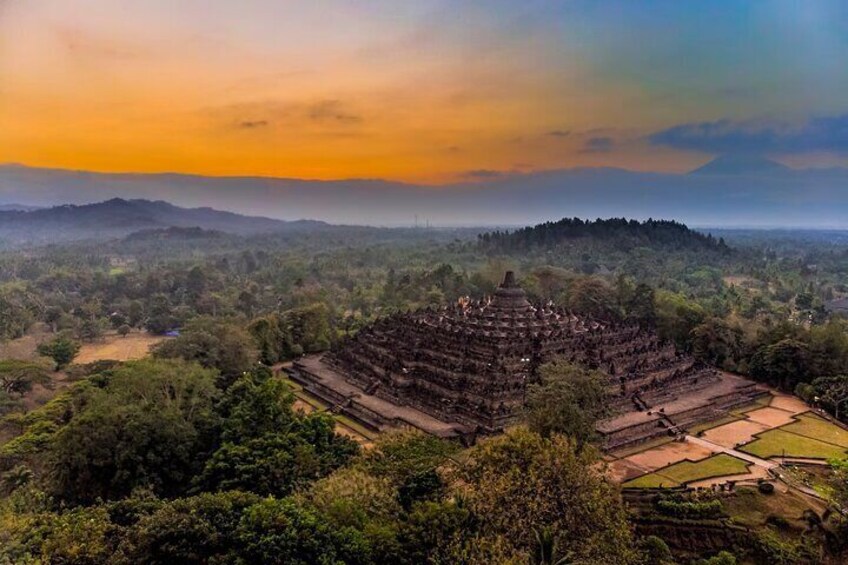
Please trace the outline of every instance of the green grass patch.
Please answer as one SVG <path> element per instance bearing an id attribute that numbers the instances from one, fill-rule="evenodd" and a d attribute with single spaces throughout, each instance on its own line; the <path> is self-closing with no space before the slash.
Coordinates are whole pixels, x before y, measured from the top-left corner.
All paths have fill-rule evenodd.
<path id="1" fill-rule="evenodd" d="M 796 434 L 839 446 L 843 448 L 848 448 L 848 431 L 814 414 L 806 413 L 799 416 L 797 422 L 779 428 L 780 430 Z"/>
<path id="2" fill-rule="evenodd" d="M 757 439 L 738 449 L 742 451 L 762 458 L 779 457 L 785 456 L 789 457 L 813 459 L 828 459 L 845 457 L 846 449 L 842 447 L 786 431 L 781 428 L 768 431 L 758 435 Z M 790 424 L 786 427 L 794 425 Z"/>
<path id="3" fill-rule="evenodd" d="M 682 461 L 660 469 L 651 473 L 624 483 L 622 488 L 648 488 L 671 487 L 709 478 L 743 474 L 748 472 L 748 463 L 735 457 L 721 453 L 699 461 Z"/>
<path id="4" fill-rule="evenodd" d="M 730 414 L 718 420 L 706 422 L 688 428 L 688 432 L 693 435 L 695 435 L 701 432 L 734 422 L 744 418 L 743 416 Z"/>
<path id="5" fill-rule="evenodd" d="M 281 381 L 282 381 L 293 391 L 302 391 L 303 387 L 299 384 L 291 379 L 282 372 L 279 377 Z"/>
<path id="6" fill-rule="evenodd" d="M 631 480 L 623 484 L 621 488 L 670 488 L 680 486 L 680 484 L 673 481 L 656 473 L 650 473 Z"/>
<path id="7" fill-rule="evenodd" d="M 354 420 L 346 416 L 340 414 L 334 416 L 337 421 L 347 427 L 366 438 L 370 440 L 374 440 L 378 434 L 368 429 Z"/>
<path id="8" fill-rule="evenodd" d="M 294 391 L 295 396 L 300 400 L 308 404 L 317 410 L 321 411 L 329 409 L 329 405 L 328 405 L 301 390 L 299 391 Z"/>
<path id="9" fill-rule="evenodd" d="M 674 438 L 666 435 L 632 446 L 612 451 L 608 454 L 616 459 L 620 459 L 658 447 L 674 441 Z"/>
<path id="10" fill-rule="evenodd" d="M 774 396 L 770 394 L 766 394 L 756 398 L 753 402 L 730 410 L 730 414 L 737 416 L 742 417 L 749 412 L 770 406 Z"/>

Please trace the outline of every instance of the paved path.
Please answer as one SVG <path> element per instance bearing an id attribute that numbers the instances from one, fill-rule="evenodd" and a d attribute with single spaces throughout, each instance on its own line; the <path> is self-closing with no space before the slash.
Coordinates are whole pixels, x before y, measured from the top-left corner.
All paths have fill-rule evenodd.
<path id="1" fill-rule="evenodd" d="M 757 457 L 728 447 L 722 446 L 716 443 L 690 435 L 686 435 L 686 440 L 714 451 L 724 453 L 746 461 L 769 470 L 779 467 L 779 463 L 763 459 Z"/>
<path id="2" fill-rule="evenodd" d="M 788 473 L 783 473 L 779 472 L 781 465 L 780 463 L 759 458 L 752 455 L 719 445 L 695 436 L 687 435 L 686 440 L 710 449 L 731 455 L 749 462 L 770 471 L 774 470 L 774 474 L 786 485 L 814 498 L 827 501 L 820 493 L 796 480 Z"/>

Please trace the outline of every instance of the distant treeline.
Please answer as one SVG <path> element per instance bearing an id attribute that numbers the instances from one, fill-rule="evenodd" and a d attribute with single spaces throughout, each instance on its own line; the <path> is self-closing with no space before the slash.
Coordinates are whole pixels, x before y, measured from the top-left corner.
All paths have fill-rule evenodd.
<path id="1" fill-rule="evenodd" d="M 618 247 L 659 246 L 672 249 L 730 251 L 722 238 L 718 239 L 690 229 L 684 224 L 674 221 L 650 219 L 642 222 L 622 218 L 602 219 L 591 221 L 574 218 L 565 218 L 555 222 L 548 222 L 512 231 L 496 231 L 478 235 L 478 241 L 483 248 L 502 252 L 555 247 L 566 241 L 582 238 L 590 238 L 609 241 Z"/>

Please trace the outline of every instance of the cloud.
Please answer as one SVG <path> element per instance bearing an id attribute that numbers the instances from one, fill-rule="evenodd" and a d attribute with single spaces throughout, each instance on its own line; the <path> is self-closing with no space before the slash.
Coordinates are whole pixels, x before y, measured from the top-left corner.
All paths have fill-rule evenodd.
<path id="1" fill-rule="evenodd" d="M 582 153 L 606 153 L 612 150 L 612 149 L 615 144 L 614 140 L 610 137 L 604 136 L 599 137 L 591 137 L 586 140 L 583 147 L 580 151 Z"/>
<path id="2" fill-rule="evenodd" d="M 346 110 L 344 104 L 339 100 L 321 100 L 310 105 L 307 110 L 307 114 L 310 119 L 314 121 L 332 121 L 346 123 L 362 122 L 361 116 L 356 115 Z"/>
<path id="3" fill-rule="evenodd" d="M 848 152 L 848 114 L 835 116 L 812 118 L 801 124 L 794 125 L 776 121 L 742 121 L 722 120 L 707 122 L 681 124 L 652 134 L 648 138 L 651 143 L 680 149 L 701 151 L 711 153 L 765 153 Z"/>
<path id="4" fill-rule="evenodd" d="M 479 169 L 475 170 L 466 171 L 462 176 L 473 179 L 480 180 L 499 178 L 507 174 L 502 171 L 493 170 L 487 169 Z"/>
<path id="5" fill-rule="evenodd" d="M 266 127 L 271 123 L 266 120 L 246 120 L 239 122 L 238 127 L 242 129 L 253 129 Z"/>
<path id="6" fill-rule="evenodd" d="M 131 43 L 121 38 L 109 36 L 70 26 L 55 26 L 53 31 L 58 42 L 69 54 L 79 57 L 86 57 L 94 59 L 109 59 L 124 60 L 138 58 L 148 53 L 148 49 Z"/>
<path id="7" fill-rule="evenodd" d="M 547 132 L 546 136 L 557 137 L 567 137 L 571 134 L 571 130 L 554 130 Z"/>

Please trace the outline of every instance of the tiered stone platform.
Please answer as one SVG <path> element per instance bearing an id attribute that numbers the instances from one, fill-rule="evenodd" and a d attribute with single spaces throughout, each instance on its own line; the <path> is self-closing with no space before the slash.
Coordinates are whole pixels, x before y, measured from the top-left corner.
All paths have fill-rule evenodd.
<path id="1" fill-rule="evenodd" d="M 462 300 L 455 304 L 436 309 L 431 308 L 384 318 L 365 328 L 323 357 L 307 357 L 295 364 L 289 374 L 306 389 L 341 412 L 376 430 L 392 426 L 412 426 L 436 435 L 469 437 L 477 433 L 496 433 L 520 418 L 526 386 L 537 378 L 537 367 L 555 357 L 608 373 L 610 402 L 619 415 L 601 424 L 599 430 L 609 447 L 618 447 L 676 431 L 678 427 L 721 416 L 729 407 L 750 402 L 759 392 L 753 384 L 696 363 L 691 356 L 677 352 L 672 344 L 662 342 L 652 331 L 636 324 L 586 318 L 552 304 L 531 304 L 510 271 L 493 297 L 478 301 Z"/>

